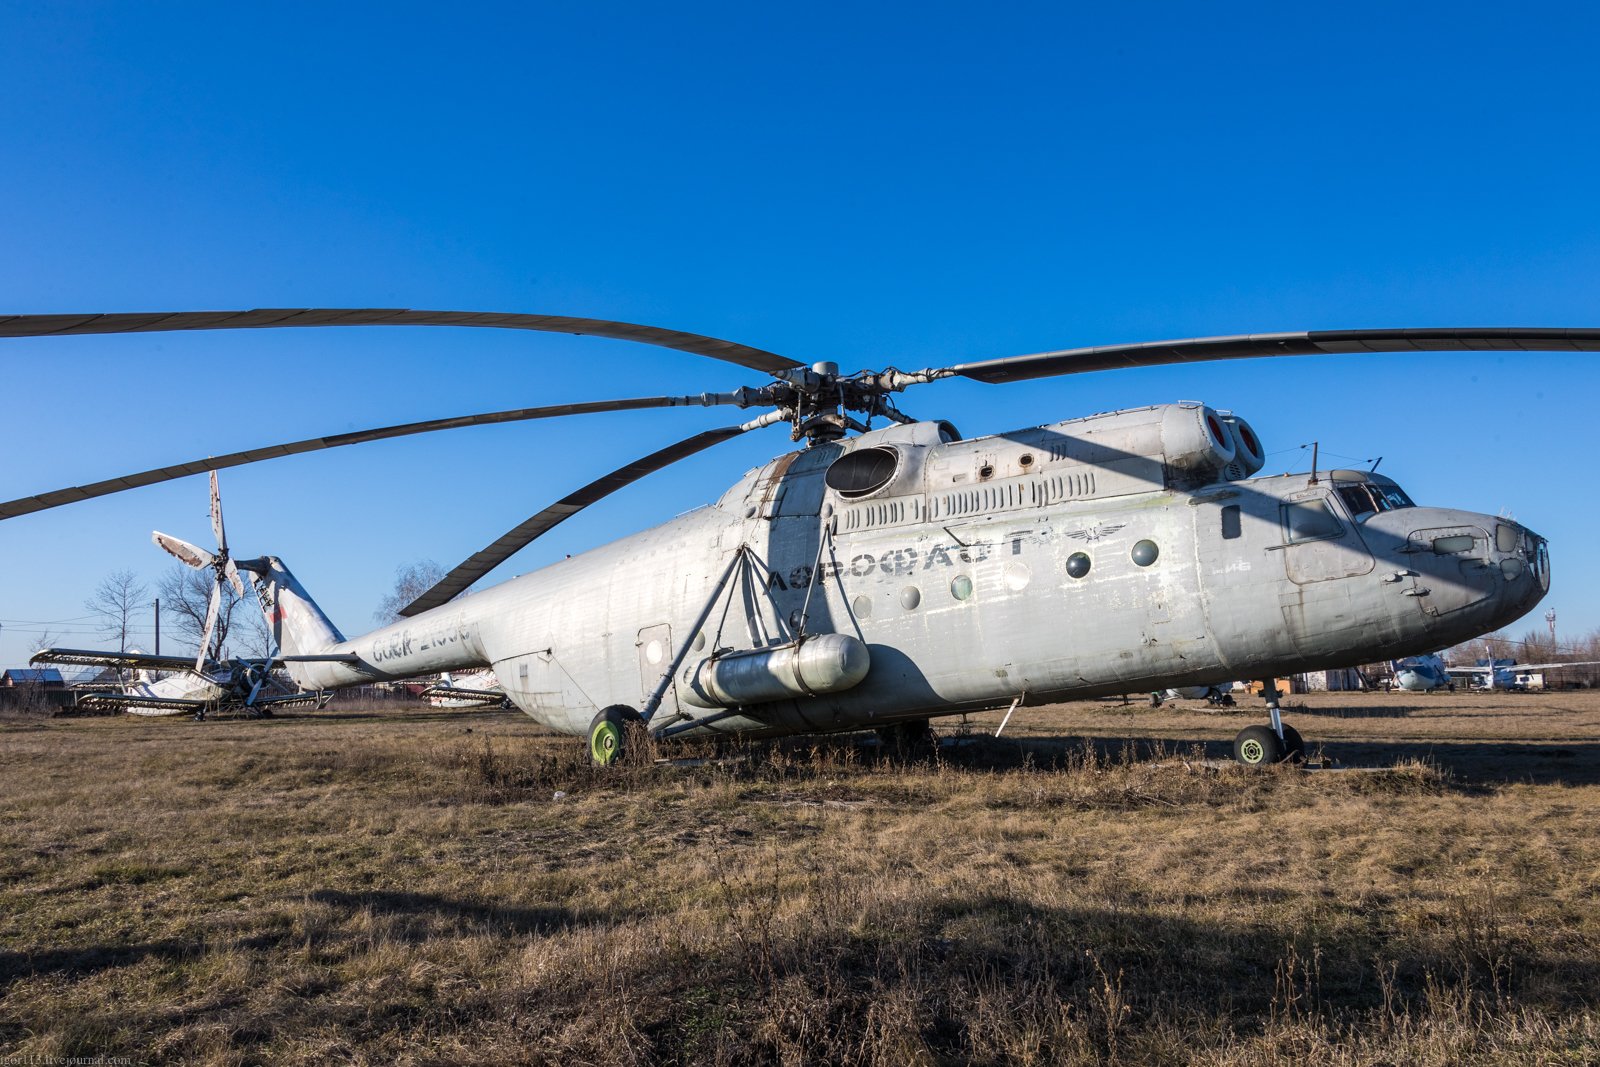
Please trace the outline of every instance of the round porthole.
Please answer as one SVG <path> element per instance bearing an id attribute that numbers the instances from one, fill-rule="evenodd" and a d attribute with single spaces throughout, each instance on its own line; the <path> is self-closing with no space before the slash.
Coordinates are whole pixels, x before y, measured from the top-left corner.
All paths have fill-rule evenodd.
<path id="1" fill-rule="evenodd" d="M 693 644 L 693 650 L 697 652 L 702 651 L 706 644 L 706 638 L 703 631 L 696 635 Z"/>
<path id="2" fill-rule="evenodd" d="M 920 590 L 915 586 L 909 586 L 902 590 L 900 600 L 902 607 L 908 610 L 915 610 L 920 605 L 921 597 Z"/>
<path id="3" fill-rule="evenodd" d="M 978 472 L 979 480 L 988 480 L 994 475 L 994 469 L 992 465 L 986 464 L 981 466 Z"/>
<path id="4" fill-rule="evenodd" d="M 1066 562 L 1066 571 L 1073 579 L 1080 579 L 1086 576 L 1091 568 L 1091 559 L 1086 553 L 1076 552 L 1069 556 Z"/>
<path id="5" fill-rule="evenodd" d="M 1031 573 L 1027 565 L 1019 562 L 1009 562 L 1002 569 L 1003 580 L 1007 589 L 1014 592 L 1019 592 L 1027 586 L 1031 579 Z"/>
<path id="6" fill-rule="evenodd" d="M 1131 558 L 1139 567 L 1148 567 L 1156 561 L 1159 555 L 1159 547 L 1152 541 L 1147 539 L 1136 542 L 1131 551 Z"/>
<path id="7" fill-rule="evenodd" d="M 871 618 L 872 610 L 872 605 L 870 597 L 863 595 L 859 595 L 852 600 L 852 609 L 856 618 L 861 619 Z"/>
<path id="8" fill-rule="evenodd" d="M 951 594 L 957 601 L 964 601 L 970 598 L 973 592 L 973 584 L 971 578 L 966 575 L 958 575 L 951 582 Z"/>
<path id="9" fill-rule="evenodd" d="M 646 646 L 645 653 L 647 661 L 652 665 L 660 663 L 664 655 L 664 649 L 661 641 L 652 639 Z"/>
<path id="10" fill-rule="evenodd" d="M 1035 461 L 1035 457 L 1030 453 L 1024 453 L 1019 459 L 1019 464 L 1023 469 L 1031 468 Z"/>

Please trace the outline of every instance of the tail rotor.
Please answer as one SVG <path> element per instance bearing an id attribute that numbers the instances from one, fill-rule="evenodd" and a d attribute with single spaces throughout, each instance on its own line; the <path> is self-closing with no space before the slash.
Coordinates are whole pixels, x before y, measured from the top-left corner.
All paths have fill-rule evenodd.
<path id="1" fill-rule="evenodd" d="M 219 618 L 224 583 L 231 585 L 238 596 L 245 596 L 245 587 L 236 565 L 229 555 L 221 507 L 217 473 L 212 471 L 210 477 L 210 511 L 212 528 L 219 546 L 214 554 L 180 539 L 157 531 L 151 536 L 154 543 L 186 565 L 197 570 L 212 569 L 215 579 L 211 591 L 195 667 L 196 671 L 202 671 L 208 658 L 209 646 Z"/>

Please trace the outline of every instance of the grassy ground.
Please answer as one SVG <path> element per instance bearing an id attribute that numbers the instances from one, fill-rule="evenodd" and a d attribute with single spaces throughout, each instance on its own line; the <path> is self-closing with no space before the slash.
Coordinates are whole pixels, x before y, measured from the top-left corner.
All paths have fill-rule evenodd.
<path id="1" fill-rule="evenodd" d="M 750 746 L 723 763 L 589 770 L 576 741 L 549 737 L 512 713 L 389 712 L 227 722 L 15 719 L 0 723 L 0 1056 L 112 1056 L 176 1063 L 806 1063 L 1592 1064 L 1600 1060 L 1600 697 L 1580 695 L 1311 696 L 1287 718 L 1334 759 L 1383 771 L 1246 772 L 1197 760 L 1261 714 L 1097 703 L 1020 711 L 996 741 L 997 715 L 973 719 L 974 740 L 925 759 L 891 760 L 849 741 Z"/>

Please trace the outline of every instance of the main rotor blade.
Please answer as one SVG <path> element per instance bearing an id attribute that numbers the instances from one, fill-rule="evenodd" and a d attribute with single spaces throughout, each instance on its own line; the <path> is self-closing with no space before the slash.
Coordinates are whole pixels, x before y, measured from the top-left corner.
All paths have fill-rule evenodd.
<path id="1" fill-rule="evenodd" d="M 801 366 L 797 361 L 760 349 L 712 337 L 657 327 L 596 319 L 515 313 L 411 310 L 405 309 L 260 309 L 245 311 L 30 315 L 0 316 L 0 337 L 19 337 L 258 328 L 353 326 L 447 326 L 514 329 L 596 336 L 651 344 L 733 363 L 769 373 Z"/>
<path id="2" fill-rule="evenodd" d="M 1573 328 L 1466 327 L 1369 330 L 1333 330 L 1210 337 L 1078 348 L 959 364 L 931 374 L 936 377 L 956 375 L 995 384 L 1092 371 L 1271 356 L 1409 351 L 1600 351 L 1600 328 Z"/>
<path id="3" fill-rule="evenodd" d="M 409 423 L 262 447 L 215 457 L 209 457 L 85 485 L 66 488 L 0 503 L 0 520 L 187 476 L 294 454 L 385 439 L 470 426 L 532 420 L 582 414 L 676 406 L 743 405 L 760 402 L 752 389 L 733 393 L 675 397 L 652 397 L 576 403 L 517 409 Z"/>
<path id="4" fill-rule="evenodd" d="M 448 602 L 535 539 L 584 508 L 633 482 L 670 464 L 749 431 L 779 421 L 781 414 L 774 412 L 741 425 L 705 431 L 628 464 L 592 482 L 534 515 L 455 568 L 431 588 L 398 613 L 403 617 L 410 617 Z"/>

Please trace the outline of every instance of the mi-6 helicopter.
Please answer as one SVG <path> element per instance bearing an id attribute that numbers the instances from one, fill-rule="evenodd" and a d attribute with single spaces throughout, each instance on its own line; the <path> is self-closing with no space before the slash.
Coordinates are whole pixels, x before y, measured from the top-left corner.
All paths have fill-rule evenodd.
<path id="1" fill-rule="evenodd" d="M 714 338 L 625 323 L 535 315 L 379 310 L 263 310 L 239 312 L 0 317 L 0 336 L 346 325 L 444 325 L 539 330 L 636 340 L 722 360 L 771 375 L 767 383 L 726 393 L 584 402 L 448 418 L 271 446 L 190 462 L 0 504 L 0 519 L 191 474 L 294 453 L 461 426 L 680 404 L 768 409 L 750 421 L 700 433 L 609 473 L 542 510 L 454 569 L 388 626 L 347 640 L 276 557 L 236 561 L 250 575 L 282 652 L 331 660 L 287 664 L 304 690 L 492 666 L 512 703 L 551 729 L 585 737 L 597 763 L 614 761 L 635 729 L 659 738 L 712 734 L 774 735 L 866 729 L 920 731 L 932 716 L 1343 667 L 1430 651 L 1500 627 L 1530 610 L 1549 589 L 1546 540 L 1507 518 L 1418 505 L 1389 477 L 1349 469 L 1259 478 L 1264 448 L 1246 421 L 1200 404 L 1168 404 L 1095 415 L 966 440 L 946 421 L 915 421 L 895 408 L 895 393 L 952 376 L 1000 384 L 1089 371 L 1262 356 L 1414 350 L 1600 350 L 1600 329 L 1446 328 L 1272 333 L 1071 349 L 904 372 L 892 368 L 850 374 Z M 647 530 L 471 595 L 457 596 L 543 532 L 622 486 L 719 442 L 781 421 L 804 446 L 749 472 L 714 502 Z M 1235 758 L 1253 765 L 1297 757 L 1303 745 L 1267 684 L 1269 723 L 1245 727 L 1234 740 Z"/>

